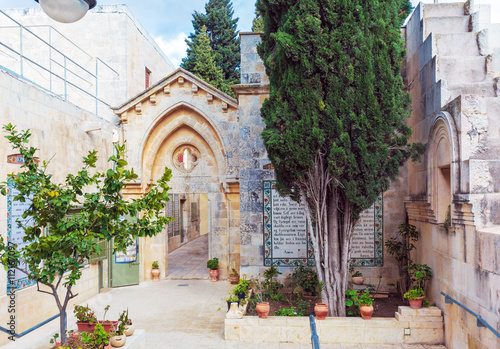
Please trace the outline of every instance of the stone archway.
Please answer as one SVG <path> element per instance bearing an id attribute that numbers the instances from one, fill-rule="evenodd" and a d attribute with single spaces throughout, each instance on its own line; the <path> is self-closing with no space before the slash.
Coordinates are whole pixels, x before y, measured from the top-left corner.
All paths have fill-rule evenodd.
<path id="1" fill-rule="evenodd" d="M 186 71 L 179 69 L 130 101 L 115 109 L 115 113 L 119 115 L 122 126 L 122 137 L 127 143 L 129 163 L 140 176 L 140 182 L 128 186 L 125 191 L 127 196 L 140 195 L 148 191 L 149 185 L 158 179 L 166 166 L 172 170 L 172 178 L 170 183 L 172 198 L 178 204 L 177 211 L 182 211 L 185 215 L 178 215 L 180 234 L 168 234 L 176 231 L 173 225 L 160 236 L 143 242 L 143 276 L 142 280 L 148 280 L 150 263 L 154 260 L 159 260 L 162 270 L 168 270 L 168 251 L 176 248 L 200 235 L 202 221 L 209 238 L 207 258 L 218 257 L 220 261 L 221 277 L 227 277 L 227 265 L 239 267 L 239 221 L 238 138 L 239 134 L 237 101 L 222 93 Z"/>

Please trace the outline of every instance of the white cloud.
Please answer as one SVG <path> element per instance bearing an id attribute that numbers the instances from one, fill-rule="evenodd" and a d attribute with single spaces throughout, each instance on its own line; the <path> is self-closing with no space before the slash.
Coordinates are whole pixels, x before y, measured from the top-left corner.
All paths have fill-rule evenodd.
<path id="1" fill-rule="evenodd" d="M 188 35 L 182 32 L 171 38 L 167 38 L 163 36 L 158 36 L 154 38 L 157 44 L 168 57 L 176 67 L 179 67 L 183 59 L 186 55 L 187 45 L 184 40 L 187 39 Z"/>

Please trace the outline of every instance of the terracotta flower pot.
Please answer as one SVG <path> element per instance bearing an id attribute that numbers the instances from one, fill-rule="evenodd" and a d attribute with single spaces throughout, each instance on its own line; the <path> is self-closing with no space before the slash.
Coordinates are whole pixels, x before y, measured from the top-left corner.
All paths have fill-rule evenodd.
<path id="1" fill-rule="evenodd" d="M 125 345 L 126 341 L 126 336 L 124 335 L 120 335 L 122 336 L 114 336 L 110 338 L 110 343 L 112 346 L 113 347 L 121 347 Z"/>
<path id="2" fill-rule="evenodd" d="M 363 305 L 359 307 L 361 315 L 362 318 L 366 320 L 372 319 L 371 318 L 374 310 L 373 305 L 366 306 L 368 305 Z"/>
<path id="3" fill-rule="evenodd" d="M 237 275 L 230 274 L 229 276 L 229 280 L 231 284 L 238 284 L 240 277 L 241 276 Z"/>
<path id="4" fill-rule="evenodd" d="M 409 300 L 410 306 L 413 309 L 418 309 L 422 307 L 422 303 L 423 303 L 424 296 L 422 296 L 416 299 L 411 299 Z"/>
<path id="5" fill-rule="evenodd" d="M 127 336 L 132 336 L 135 330 L 135 326 L 132 324 L 130 325 L 125 325 L 124 335 L 125 334 Z"/>
<path id="6" fill-rule="evenodd" d="M 269 314 L 270 308 L 269 302 L 258 302 L 256 308 L 259 318 L 263 318 L 263 319 L 267 318 L 268 314 Z"/>
<path id="7" fill-rule="evenodd" d="M 113 332 L 116 330 L 118 323 L 118 321 L 99 321 L 100 325 L 101 323 L 103 327 L 106 332 Z"/>
<path id="8" fill-rule="evenodd" d="M 79 332 L 93 332 L 95 328 L 96 324 L 90 324 L 87 322 L 77 322 L 77 327 Z"/>
<path id="9" fill-rule="evenodd" d="M 360 276 L 356 277 L 352 277 L 352 283 L 358 285 L 363 285 L 364 281 L 364 280 L 363 276 Z"/>
<path id="10" fill-rule="evenodd" d="M 153 269 L 151 270 L 152 280 L 156 282 L 160 280 L 160 273 L 161 273 L 160 269 Z"/>
<path id="11" fill-rule="evenodd" d="M 211 281 L 213 282 L 217 282 L 218 281 L 219 271 L 220 270 L 210 270 L 209 272 L 211 277 Z"/>
<path id="12" fill-rule="evenodd" d="M 326 317 L 328 313 L 328 305 L 325 303 L 316 303 L 314 310 L 316 317 L 319 320 L 324 320 Z"/>

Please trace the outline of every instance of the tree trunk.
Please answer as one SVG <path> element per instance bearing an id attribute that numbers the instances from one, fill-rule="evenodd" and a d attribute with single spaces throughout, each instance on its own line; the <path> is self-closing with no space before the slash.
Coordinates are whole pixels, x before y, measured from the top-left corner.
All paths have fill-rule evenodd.
<path id="1" fill-rule="evenodd" d="M 67 324 L 67 320 L 66 322 L 67 316 L 66 310 L 65 308 L 63 309 L 59 309 L 60 311 L 60 330 L 61 344 L 62 344 L 66 343 L 67 339 L 66 337 L 66 333 L 67 327 L 66 329 Z"/>
<path id="2" fill-rule="evenodd" d="M 322 292 L 322 300 L 328 304 L 330 316 L 346 317 L 345 302 L 345 293 L 347 289 L 347 285 L 353 230 L 355 222 L 352 218 L 352 209 L 350 204 L 336 187 L 333 181 L 326 171 L 322 171 L 323 164 L 319 156 L 315 164 L 315 172 L 311 171 L 301 187 L 302 203 L 306 202 L 309 209 L 307 214 L 315 256 L 316 267 L 319 281 L 323 281 L 325 286 Z"/>

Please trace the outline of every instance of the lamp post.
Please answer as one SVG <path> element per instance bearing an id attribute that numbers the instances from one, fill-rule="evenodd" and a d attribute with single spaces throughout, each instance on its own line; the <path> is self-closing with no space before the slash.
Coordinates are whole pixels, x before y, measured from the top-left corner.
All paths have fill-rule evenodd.
<path id="1" fill-rule="evenodd" d="M 96 0 L 34 0 L 39 3 L 43 10 L 48 16 L 56 21 L 64 23 L 72 23 L 77 21 L 84 17 L 88 10 L 94 8 L 96 5 Z"/>

